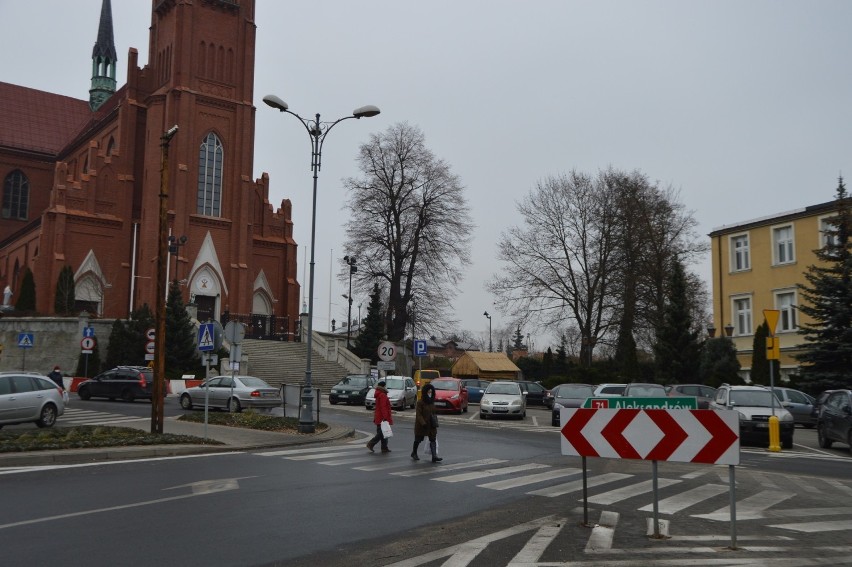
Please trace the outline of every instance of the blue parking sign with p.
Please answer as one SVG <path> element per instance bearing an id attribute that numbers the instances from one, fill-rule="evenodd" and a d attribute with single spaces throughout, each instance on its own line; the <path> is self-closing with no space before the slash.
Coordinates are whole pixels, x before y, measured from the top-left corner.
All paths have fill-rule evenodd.
<path id="1" fill-rule="evenodd" d="M 424 340 L 415 340 L 413 344 L 414 352 L 414 356 L 427 356 L 427 342 Z"/>
<path id="2" fill-rule="evenodd" d="M 200 325 L 198 335 L 198 350 L 204 352 L 213 351 L 215 347 L 214 334 L 214 325 L 211 323 L 205 323 Z"/>

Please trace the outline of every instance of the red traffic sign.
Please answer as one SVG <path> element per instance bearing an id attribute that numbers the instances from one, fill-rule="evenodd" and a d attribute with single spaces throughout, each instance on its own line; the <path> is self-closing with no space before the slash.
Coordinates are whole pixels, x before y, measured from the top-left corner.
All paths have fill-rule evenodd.
<path id="1" fill-rule="evenodd" d="M 146 336 L 147 340 L 152 341 L 154 341 L 156 337 L 156 329 L 154 328 L 148 328 L 146 332 Z"/>
<path id="2" fill-rule="evenodd" d="M 562 455 L 681 462 L 735 465 L 739 464 L 739 415 L 731 410 L 602 409 L 574 408 L 562 408 L 561 413 Z"/>
<path id="3" fill-rule="evenodd" d="M 84 337 L 81 341 L 80 345 L 83 351 L 91 351 L 95 346 L 96 342 L 93 337 Z"/>
<path id="4" fill-rule="evenodd" d="M 153 341 L 149 341 L 146 345 L 145 349 L 147 354 L 154 354 L 155 352 L 155 342 Z"/>

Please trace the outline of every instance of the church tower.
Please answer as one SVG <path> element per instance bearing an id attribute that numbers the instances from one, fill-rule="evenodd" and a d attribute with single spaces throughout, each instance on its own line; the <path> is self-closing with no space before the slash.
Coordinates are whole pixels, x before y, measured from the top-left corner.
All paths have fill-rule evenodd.
<path id="1" fill-rule="evenodd" d="M 103 0 L 102 5 L 97 39 L 92 52 L 92 72 L 89 105 L 93 111 L 98 109 L 116 90 L 116 71 L 117 57 L 114 42 L 112 14 L 110 0 Z"/>

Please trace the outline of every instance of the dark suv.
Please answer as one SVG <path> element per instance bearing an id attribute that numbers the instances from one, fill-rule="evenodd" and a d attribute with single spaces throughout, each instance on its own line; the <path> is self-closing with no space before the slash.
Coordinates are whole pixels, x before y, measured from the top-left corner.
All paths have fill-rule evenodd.
<path id="1" fill-rule="evenodd" d="M 111 400 L 119 398 L 130 403 L 138 398 L 151 399 L 153 391 L 153 372 L 150 368 L 139 366 L 118 366 L 81 383 L 76 391 L 82 400 L 87 400 L 93 397 L 107 398 Z"/>

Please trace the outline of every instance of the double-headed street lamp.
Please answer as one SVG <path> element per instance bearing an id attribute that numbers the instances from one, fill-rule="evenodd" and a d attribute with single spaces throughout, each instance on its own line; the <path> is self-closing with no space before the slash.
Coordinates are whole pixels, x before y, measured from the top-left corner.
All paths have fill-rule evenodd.
<path id="1" fill-rule="evenodd" d="M 305 378 L 305 384 L 302 392 L 299 425 L 299 431 L 303 433 L 312 433 L 316 430 L 313 415 L 312 366 L 312 330 L 313 310 L 315 234 L 318 172 L 321 168 L 321 153 L 325 138 L 330 130 L 341 121 L 352 118 L 372 117 L 377 115 L 381 112 L 376 106 L 368 105 L 355 109 L 351 116 L 342 117 L 332 122 L 321 122 L 319 113 L 315 114 L 315 120 L 308 120 L 289 110 L 288 104 L 275 95 L 267 95 L 262 99 L 267 105 L 280 111 L 294 116 L 303 124 L 309 136 L 312 154 L 311 167 L 313 174 L 313 192 L 310 255 L 309 292 L 307 318 L 307 356 Z"/>
<path id="2" fill-rule="evenodd" d="M 348 305 L 347 341 L 347 350 L 350 349 L 351 325 L 352 320 L 351 315 L 353 301 L 352 296 L 352 275 L 357 272 L 356 258 L 347 255 L 343 258 L 349 267 L 349 282 Z"/>
<path id="3" fill-rule="evenodd" d="M 493 352 L 492 333 L 492 328 L 491 317 L 487 311 L 486 312 L 485 310 L 484 315 L 489 321 L 489 352 Z"/>

